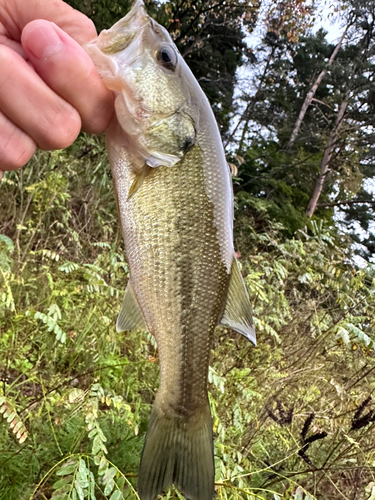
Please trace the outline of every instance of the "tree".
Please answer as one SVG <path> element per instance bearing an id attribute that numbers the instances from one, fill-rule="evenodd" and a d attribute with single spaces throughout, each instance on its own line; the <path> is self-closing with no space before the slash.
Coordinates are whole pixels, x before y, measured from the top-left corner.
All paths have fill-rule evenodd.
<path id="1" fill-rule="evenodd" d="M 372 200 L 372 196 L 364 187 L 363 182 L 372 177 L 373 139 L 371 105 L 373 92 L 373 53 L 372 24 L 362 22 L 360 31 L 357 20 L 348 31 L 347 43 L 338 48 L 326 42 L 323 30 L 314 35 L 303 36 L 295 42 L 283 41 L 279 38 L 273 57 L 264 67 L 263 83 L 253 96 L 248 131 L 240 140 L 243 144 L 236 190 L 244 190 L 267 201 L 269 213 L 282 222 L 287 230 L 292 232 L 306 223 L 303 213 L 308 206 L 308 216 L 314 214 L 333 220 L 335 202 Z M 359 202 L 350 205 L 350 214 L 354 215 L 356 210 L 361 210 Z M 297 137 L 290 141 L 297 124 L 299 132 Z M 371 220 L 372 209 L 366 213 Z M 331 57 L 332 63 L 326 68 Z M 304 117 L 301 121 L 301 109 Z M 361 213 L 362 223 L 364 209 Z"/>
<path id="2" fill-rule="evenodd" d="M 326 66 L 319 74 L 313 85 L 310 90 L 307 94 L 304 102 L 302 106 L 288 143 L 286 148 L 290 149 L 293 145 L 297 137 L 303 120 L 305 115 L 308 108 L 311 104 L 314 98 L 316 91 L 321 83 L 324 77 L 327 73 L 329 69 L 332 65 L 341 47 L 345 37 L 350 25 L 347 25 L 336 46 L 330 57 Z"/>

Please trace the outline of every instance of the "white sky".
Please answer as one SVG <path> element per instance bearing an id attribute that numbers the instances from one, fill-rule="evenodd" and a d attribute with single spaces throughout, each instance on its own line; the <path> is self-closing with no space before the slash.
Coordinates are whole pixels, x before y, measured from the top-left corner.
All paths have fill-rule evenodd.
<path id="1" fill-rule="evenodd" d="M 319 28 L 323 27 L 328 33 L 326 36 L 327 41 L 331 43 L 339 42 L 338 41 L 340 37 L 343 32 L 344 28 L 340 26 L 337 14 L 335 16 L 334 10 L 335 2 L 327 2 L 323 0 L 323 1 L 318 2 L 318 17 L 316 25 L 313 31 L 316 32 Z"/>

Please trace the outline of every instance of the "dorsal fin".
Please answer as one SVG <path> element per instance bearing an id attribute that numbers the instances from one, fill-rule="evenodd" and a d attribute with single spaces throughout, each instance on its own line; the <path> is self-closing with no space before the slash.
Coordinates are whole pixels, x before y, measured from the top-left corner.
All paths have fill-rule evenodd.
<path id="1" fill-rule="evenodd" d="M 256 346 L 256 338 L 252 314 L 252 310 L 245 284 L 241 275 L 236 257 L 234 257 L 231 268 L 231 274 L 226 304 L 224 310 L 223 316 L 220 324 L 228 327 L 236 331 L 244 336 Z"/>
<path id="2" fill-rule="evenodd" d="M 130 331 L 138 328 L 147 329 L 145 323 L 142 313 L 140 309 L 136 298 L 133 291 L 130 280 L 126 288 L 124 297 L 116 324 L 116 328 L 117 332 L 126 331 Z"/>

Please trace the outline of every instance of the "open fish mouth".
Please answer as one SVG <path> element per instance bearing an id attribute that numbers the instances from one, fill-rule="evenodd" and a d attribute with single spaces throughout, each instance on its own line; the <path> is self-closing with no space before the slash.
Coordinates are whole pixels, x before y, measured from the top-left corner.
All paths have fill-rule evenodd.
<path id="1" fill-rule="evenodd" d="M 146 25 L 150 23 L 150 19 L 145 10 L 143 0 L 137 0 L 127 15 L 122 19 L 116 23 L 108 30 L 103 30 L 95 42 L 100 50 L 105 54 L 113 55 L 119 52 L 125 50 L 134 39 L 143 29 Z"/>
<path id="2" fill-rule="evenodd" d="M 118 82 L 118 74 L 121 68 L 133 66 L 135 62 L 144 52 L 143 47 L 142 36 L 146 27 L 152 25 L 152 20 L 147 14 L 142 0 L 137 0 L 127 15 L 107 30 L 103 30 L 97 38 L 89 42 L 85 45 L 85 49 L 92 59 L 100 75 L 110 90 L 119 91 L 123 86 L 123 82 Z"/>

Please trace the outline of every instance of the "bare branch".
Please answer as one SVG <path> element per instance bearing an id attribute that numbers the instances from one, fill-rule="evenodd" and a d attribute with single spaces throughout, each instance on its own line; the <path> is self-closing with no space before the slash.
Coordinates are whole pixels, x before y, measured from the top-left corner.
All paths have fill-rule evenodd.
<path id="1" fill-rule="evenodd" d="M 316 209 L 319 198 L 323 188 L 324 182 L 325 177 L 328 171 L 329 163 L 331 159 L 335 146 L 337 142 L 338 134 L 342 125 L 345 112 L 348 105 L 349 99 L 349 93 L 348 91 L 344 100 L 341 104 L 338 113 L 335 124 L 330 134 L 328 144 L 325 150 L 321 164 L 321 172 L 316 181 L 313 193 L 307 206 L 306 213 L 311 218 Z"/>
<path id="2" fill-rule="evenodd" d="M 287 149 L 290 149 L 293 145 L 296 139 L 300 129 L 302 122 L 307 111 L 321 82 L 328 71 L 341 47 L 344 39 L 351 24 L 348 24 L 345 29 L 329 60 L 325 68 L 321 72 L 317 78 L 315 82 L 306 96 L 305 100 L 302 106 L 298 117 L 293 130 L 289 141 L 287 145 Z"/>

